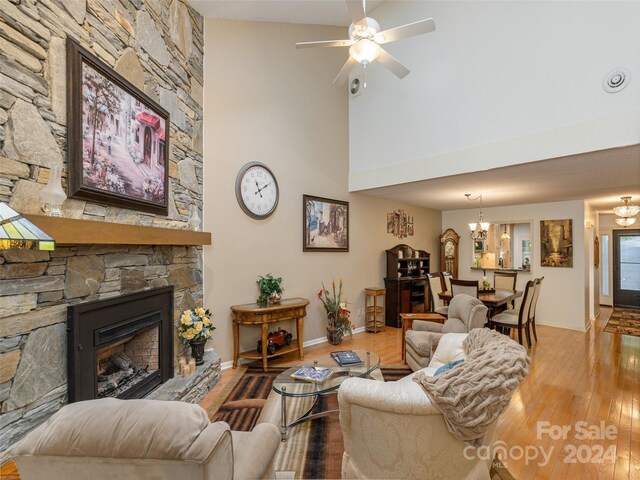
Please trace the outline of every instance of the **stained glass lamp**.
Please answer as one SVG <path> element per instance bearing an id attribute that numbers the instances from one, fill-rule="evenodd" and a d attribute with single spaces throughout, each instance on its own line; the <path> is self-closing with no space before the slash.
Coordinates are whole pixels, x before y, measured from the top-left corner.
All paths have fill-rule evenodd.
<path id="1" fill-rule="evenodd" d="M 17 249 L 55 250 L 55 240 L 45 233 L 39 228 L 20 214 L 1 201 L 0 204 L 0 250 Z"/>

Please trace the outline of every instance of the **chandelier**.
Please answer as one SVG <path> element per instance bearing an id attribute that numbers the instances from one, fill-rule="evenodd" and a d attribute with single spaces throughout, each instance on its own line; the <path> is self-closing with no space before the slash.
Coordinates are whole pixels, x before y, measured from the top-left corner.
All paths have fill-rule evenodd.
<path id="1" fill-rule="evenodd" d="M 630 203 L 631 196 L 625 196 L 620 198 L 624 204 L 614 207 L 613 210 L 614 214 L 622 218 L 616 218 L 615 221 L 618 225 L 625 227 L 632 225 L 637 221 L 635 217 L 640 211 L 640 207 Z"/>
<path id="2" fill-rule="evenodd" d="M 632 225 L 636 222 L 636 218 L 634 217 L 624 217 L 622 218 L 616 218 L 615 221 L 618 225 L 625 227 Z"/>
<path id="3" fill-rule="evenodd" d="M 471 198 L 471 194 L 465 194 L 468 200 L 473 201 L 480 199 L 480 211 L 477 223 L 469 223 L 469 227 L 471 231 L 471 238 L 475 240 L 480 239 L 486 239 L 490 223 L 484 221 L 483 217 L 482 206 L 482 194 L 475 198 Z"/>
<path id="4" fill-rule="evenodd" d="M 640 213 L 640 207 L 629 203 L 631 199 L 631 196 L 625 196 L 620 198 L 623 202 L 623 205 L 620 205 L 613 208 L 614 214 L 620 217 L 633 217 L 639 213 Z"/>

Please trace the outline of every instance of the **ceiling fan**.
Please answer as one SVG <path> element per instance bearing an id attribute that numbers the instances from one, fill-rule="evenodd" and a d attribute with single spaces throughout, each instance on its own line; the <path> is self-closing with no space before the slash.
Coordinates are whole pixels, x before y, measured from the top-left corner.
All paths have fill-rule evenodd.
<path id="1" fill-rule="evenodd" d="M 353 68 L 360 63 L 365 69 L 374 60 L 380 63 L 402 80 L 410 71 L 390 54 L 380 46 L 381 45 L 417 35 L 433 32 L 436 28 L 433 19 L 424 19 L 412 23 L 381 31 L 379 23 L 374 19 L 366 16 L 365 7 L 365 0 L 346 0 L 351 16 L 352 22 L 348 30 L 350 39 L 307 42 L 296 43 L 296 48 L 335 47 L 349 47 L 349 57 L 333 82 L 340 84 L 345 82 Z"/>

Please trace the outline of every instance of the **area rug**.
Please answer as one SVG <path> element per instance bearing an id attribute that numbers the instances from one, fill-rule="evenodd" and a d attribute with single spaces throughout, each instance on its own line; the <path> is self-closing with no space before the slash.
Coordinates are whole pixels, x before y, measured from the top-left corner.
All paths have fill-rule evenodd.
<path id="1" fill-rule="evenodd" d="M 289 431 L 287 442 L 282 442 L 276 454 L 275 467 L 279 478 L 304 479 L 336 479 L 341 477 L 341 465 L 344 448 L 338 413 L 300 424 Z M 224 400 L 213 404 L 208 410 L 211 421 L 226 421 L 233 430 L 250 431 L 257 423 L 270 422 L 279 426 L 280 396 L 271 391 L 271 385 L 277 376 L 287 368 L 271 367 L 264 373 L 261 366 L 249 366 L 243 373 L 230 381 L 229 392 Z M 380 380 L 395 381 L 413 372 L 406 366 L 383 367 L 372 375 Z M 302 399 L 298 398 L 287 404 L 288 420 L 299 417 L 311 404 L 311 396 Z M 338 410 L 337 395 L 327 395 L 320 398 L 314 409 L 314 411 Z M 492 480 L 512 480 L 513 478 L 496 457 L 491 473 Z M 218 396 L 224 398 L 225 391 Z"/>
<path id="2" fill-rule="evenodd" d="M 605 332 L 618 333 L 633 336 L 640 336 L 640 309 L 623 308 L 619 307 L 614 307 L 614 310 L 607 324 L 604 329 Z"/>

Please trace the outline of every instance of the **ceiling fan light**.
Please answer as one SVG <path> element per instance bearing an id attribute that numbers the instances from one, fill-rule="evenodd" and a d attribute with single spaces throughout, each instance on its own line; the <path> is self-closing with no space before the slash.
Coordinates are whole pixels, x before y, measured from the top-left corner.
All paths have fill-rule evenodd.
<path id="1" fill-rule="evenodd" d="M 613 208 L 613 213 L 620 217 L 632 217 L 640 213 L 640 207 L 629 203 L 632 197 L 628 196 L 621 197 L 623 204 Z"/>
<path id="2" fill-rule="evenodd" d="M 616 218 L 615 221 L 618 225 L 625 227 L 632 225 L 636 222 L 636 218 L 634 217 L 625 217 L 623 218 Z"/>
<path id="3" fill-rule="evenodd" d="M 376 59 L 380 53 L 380 46 L 375 42 L 366 38 L 362 38 L 349 48 L 349 52 L 351 57 L 358 62 L 363 64 L 367 64 Z"/>

